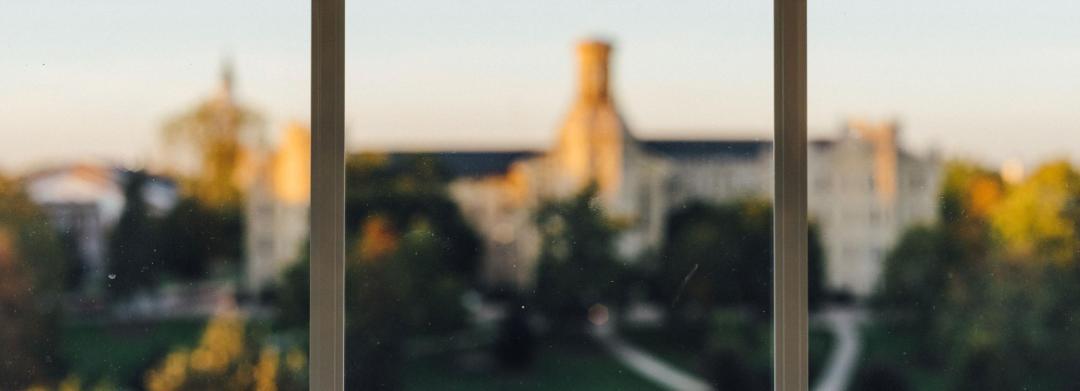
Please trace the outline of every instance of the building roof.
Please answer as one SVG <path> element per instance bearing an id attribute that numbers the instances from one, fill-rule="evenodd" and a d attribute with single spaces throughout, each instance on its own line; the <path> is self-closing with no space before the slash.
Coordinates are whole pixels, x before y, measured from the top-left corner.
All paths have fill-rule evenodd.
<path id="1" fill-rule="evenodd" d="M 452 176 L 473 177 L 479 177 L 506 173 L 513 162 L 539 155 L 537 151 L 517 150 L 516 151 L 440 152 L 434 155 L 445 164 Z"/>
<path id="2" fill-rule="evenodd" d="M 431 156 L 438 160 L 448 172 L 451 177 L 481 177 L 505 174 L 514 162 L 540 155 L 541 152 L 530 150 L 492 150 L 490 151 L 435 151 L 413 152 L 393 152 L 389 154 L 391 161 L 417 156 Z"/>
<path id="3" fill-rule="evenodd" d="M 674 159 L 693 159 L 716 158 L 747 159 L 756 158 L 759 154 L 770 152 L 772 142 L 764 140 L 687 140 L 644 140 L 640 142 L 646 151 Z"/>

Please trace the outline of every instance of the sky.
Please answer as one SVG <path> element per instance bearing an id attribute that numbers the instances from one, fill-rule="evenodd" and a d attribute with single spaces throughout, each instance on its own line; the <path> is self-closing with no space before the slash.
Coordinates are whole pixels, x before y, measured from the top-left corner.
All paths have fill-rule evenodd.
<path id="1" fill-rule="evenodd" d="M 470 149 L 500 147 L 543 147 L 550 144 L 574 94 L 574 42 L 587 37 L 602 37 L 614 41 L 614 86 L 617 103 L 633 131 L 641 138 L 702 137 L 770 137 L 772 120 L 772 2 L 763 0 L 591 1 L 421 0 L 381 1 L 347 1 L 346 106 L 347 137 L 352 149 Z M 224 59 L 235 64 L 238 98 L 265 115 L 271 137 L 290 121 L 309 121 L 310 8 L 307 0 L 96 0 L 3 0 L 0 9 L 0 169 L 13 170 L 88 159 L 134 164 L 153 160 L 160 149 L 161 123 L 214 92 Z M 810 137 L 834 137 L 847 118 L 900 121 L 904 143 L 918 153 L 936 149 L 946 154 L 989 162 L 1018 158 L 1031 164 L 1051 158 L 1080 156 L 1080 27 L 1080 1 L 908 1 L 810 0 L 808 80 Z"/>

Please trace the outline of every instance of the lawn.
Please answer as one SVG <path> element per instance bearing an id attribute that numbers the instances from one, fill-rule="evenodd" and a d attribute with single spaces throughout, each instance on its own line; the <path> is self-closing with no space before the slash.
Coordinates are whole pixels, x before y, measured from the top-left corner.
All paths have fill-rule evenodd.
<path id="1" fill-rule="evenodd" d="M 70 373 L 76 374 L 86 382 L 92 382 L 101 379 L 109 379 L 118 384 L 130 384 L 139 382 L 146 369 L 157 364 L 157 359 L 175 347 L 195 345 L 202 332 L 206 321 L 199 319 L 152 322 L 112 323 L 108 324 L 81 322 L 76 321 L 64 327 L 61 344 L 61 353 L 69 365 Z"/>
<path id="2" fill-rule="evenodd" d="M 412 360 L 405 365 L 405 388 L 413 390 L 437 389 L 442 390 L 649 390 L 661 390 L 657 386 L 621 365 L 595 342 L 583 342 L 575 344 L 546 344 L 542 342 L 537 349 L 536 360 L 529 370 L 519 373 L 509 373 L 486 371 L 465 372 L 458 366 L 459 356 L 453 353 L 449 353 Z"/>
<path id="3" fill-rule="evenodd" d="M 628 342 L 684 371 L 702 376 L 700 361 L 701 356 L 704 352 L 702 346 L 698 344 L 691 344 L 661 328 L 639 328 L 620 331 L 620 335 Z M 835 342 L 833 337 L 828 331 L 812 326 L 809 332 L 809 358 L 811 383 L 824 369 L 826 362 Z M 763 357 L 771 357 L 771 346 L 762 345 L 747 360 L 761 362 Z"/>

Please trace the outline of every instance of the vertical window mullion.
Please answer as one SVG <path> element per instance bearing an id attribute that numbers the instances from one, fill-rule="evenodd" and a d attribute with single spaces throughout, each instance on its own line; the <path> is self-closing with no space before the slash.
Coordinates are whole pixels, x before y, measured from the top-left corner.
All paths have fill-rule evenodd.
<path id="1" fill-rule="evenodd" d="M 312 80 L 311 87 L 312 141 L 310 238 L 310 318 L 309 339 L 310 364 L 310 390 L 344 390 L 344 155 L 344 0 L 312 0 Z"/>
<path id="2" fill-rule="evenodd" d="M 808 362 L 807 188 L 806 79 L 806 0 L 774 0 L 774 174 L 775 180 L 774 195 L 774 386 L 776 390 L 808 390 Z"/>

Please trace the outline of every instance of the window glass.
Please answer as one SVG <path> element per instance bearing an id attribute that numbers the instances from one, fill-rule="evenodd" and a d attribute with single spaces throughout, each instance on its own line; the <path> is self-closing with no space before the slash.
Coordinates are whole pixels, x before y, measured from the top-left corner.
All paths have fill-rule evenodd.
<path id="1" fill-rule="evenodd" d="M 640 2 L 633 5 L 597 2 L 510 3 L 497 1 L 349 4 L 346 65 L 347 180 L 346 389 L 482 389 L 764 389 L 771 389 L 772 87 L 772 12 L 770 3 Z"/>
<path id="2" fill-rule="evenodd" d="M 307 389 L 307 293 L 290 288 L 306 271 L 309 158 L 310 10 L 305 2 L 276 1 L 259 3 L 198 1 L 148 3 L 115 0 L 87 2 L 5 1 L 0 17 L 4 56 L 0 56 L 0 239 L 0 344 L 4 351 L 0 366 L 0 390 L 104 390 Z"/>
<path id="3" fill-rule="evenodd" d="M 1072 364 L 1080 355 L 1076 329 L 1080 276 L 1077 205 L 1080 200 L 1076 134 L 1080 55 L 1076 45 L 1080 29 L 1070 17 L 1080 10 L 1074 2 L 977 1 L 880 3 L 829 1 L 810 6 L 809 79 L 809 180 L 870 184 L 859 188 L 814 188 L 809 195 L 810 213 L 818 228 L 826 263 L 822 307 L 812 311 L 812 322 L 826 326 L 840 348 L 828 355 L 822 389 L 884 390 L 1067 389 L 1077 386 Z"/>

